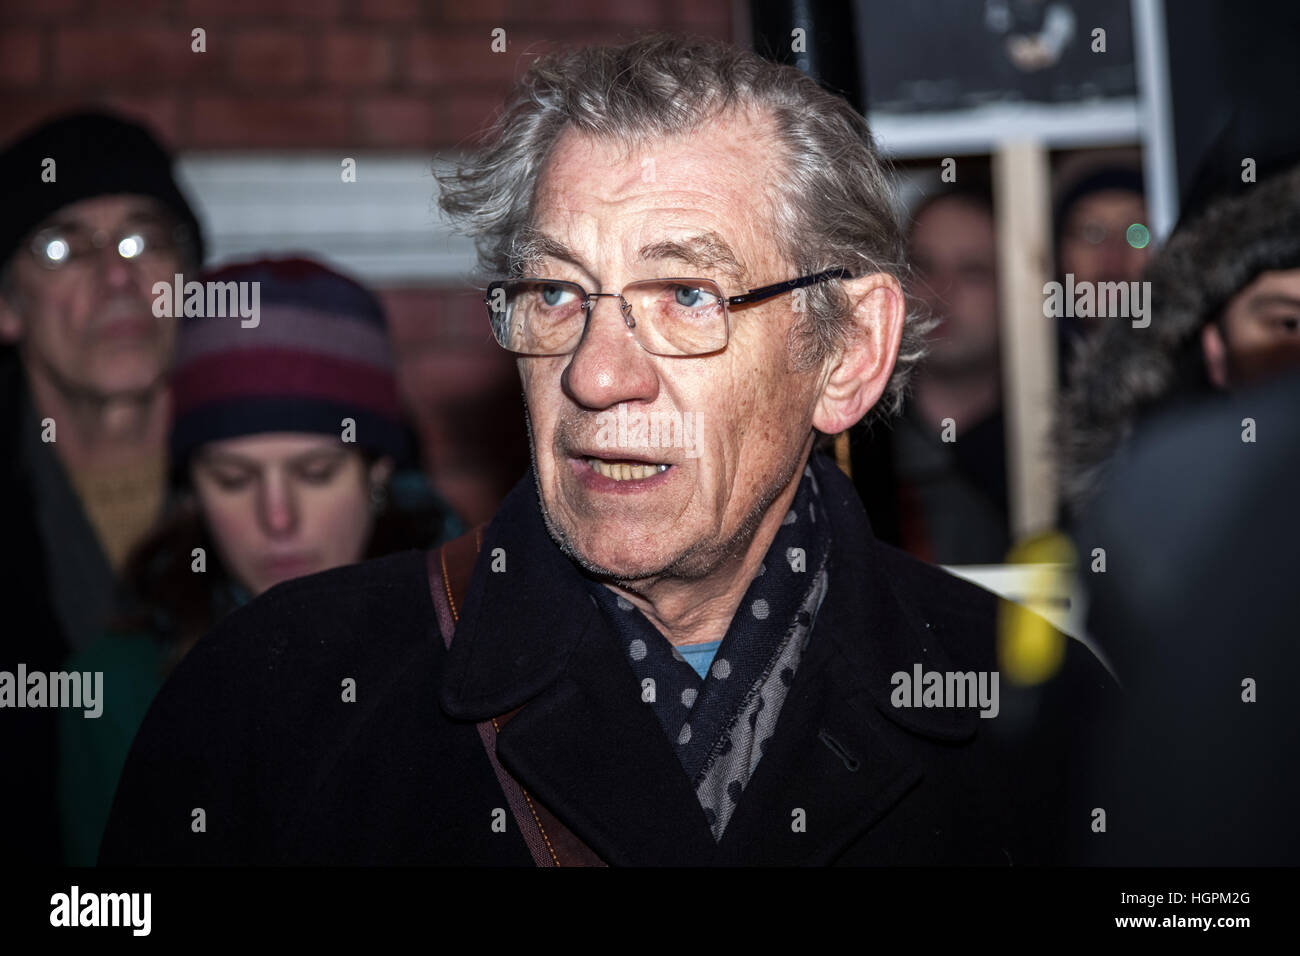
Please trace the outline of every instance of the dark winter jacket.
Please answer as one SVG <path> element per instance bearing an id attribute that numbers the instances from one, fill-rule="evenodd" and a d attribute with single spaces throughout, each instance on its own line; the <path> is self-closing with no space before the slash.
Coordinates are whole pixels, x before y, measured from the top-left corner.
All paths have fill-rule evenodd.
<path id="1" fill-rule="evenodd" d="M 132 748 L 101 849 L 100 863 L 410 863 L 530 865 L 532 857 L 512 819 L 503 833 L 492 825 L 507 804 L 473 722 L 523 707 L 499 733 L 497 753 L 507 771 L 610 865 L 781 864 L 1026 864 L 1059 860 L 1067 828 L 1088 827 L 1087 811 L 1069 800 L 1067 729 L 1088 697 L 1110 693 L 1109 678 L 1084 646 L 1069 641 L 1064 668 L 1049 682 L 1021 690 L 1002 683 L 999 717 L 984 720 L 975 709 L 898 708 L 890 702 L 896 671 L 994 671 L 996 597 L 875 541 L 853 487 L 827 458 L 814 456 L 832 529 L 828 592 L 772 739 L 719 843 L 715 843 L 689 779 L 576 567 L 554 544 L 545 527 L 531 474 L 518 483 L 487 530 L 452 645 L 445 651 L 427 586 L 425 554 L 412 552 L 283 584 L 236 612 L 188 655 L 155 701 Z M 505 572 L 489 567 L 504 548 Z"/>
<path id="2" fill-rule="evenodd" d="M 13 674 L 21 663 L 32 673 L 57 670 L 71 650 L 88 645 L 102 631 L 112 605 L 114 574 L 66 473 L 51 447 L 41 442 L 41 429 L 17 351 L 11 346 L 0 347 L 0 604 L 5 610 L 5 621 L 0 627 L 0 670 Z M 0 818 L 7 822 L 0 840 L 0 862 L 53 864 L 61 858 L 54 797 L 56 712 L 52 709 L 0 709 L 0 764 L 11 769 L 10 785 L 0 787 Z"/>

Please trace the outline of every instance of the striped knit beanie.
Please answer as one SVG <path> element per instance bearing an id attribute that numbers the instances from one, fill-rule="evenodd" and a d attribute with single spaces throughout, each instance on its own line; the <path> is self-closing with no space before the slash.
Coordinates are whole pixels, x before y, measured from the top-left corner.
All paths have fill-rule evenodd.
<path id="1" fill-rule="evenodd" d="M 355 423 L 351 436 L 358 448 L 405 462 L 409 447 L 401 413 L 383 307 L 363 286 L 313 261 L 302 259 L 264 259 L 209 271 L 174 294 L 179 303 L 194 294 L 196 306 L 181 320 L 173 378 L 173 422 L 169 445 L 177 477 L 185 477 L 190 454 L 206 442 L 269 432 L 304 432 L 326 434 L 347 440 L 347 419 Z M 197 309 L 197 295 L 202 293 L 206 304 L 230 295 L 236 289 L 246 306 L 258 303 L 256 320 L 245 319 L 233 308 Z"/>

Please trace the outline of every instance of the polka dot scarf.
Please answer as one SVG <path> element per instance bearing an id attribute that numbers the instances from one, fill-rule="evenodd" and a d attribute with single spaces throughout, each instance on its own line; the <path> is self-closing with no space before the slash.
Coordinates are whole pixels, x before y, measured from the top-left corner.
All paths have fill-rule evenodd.
<path id="1" fill-rule="evenodd" d="M 826 559 L 829 551 L 830 529 L 813 472 L 806 468 L 793 502 L 757 574 L 745 594 L 704 680 L 635 606 L 599 582 L 589 582 L 593 600 L 604 612 L 641 687 L 642 702 L 653 708 L 696 791 L 715 839 L 719 840 L 770 739 L 827 589 Z"/>

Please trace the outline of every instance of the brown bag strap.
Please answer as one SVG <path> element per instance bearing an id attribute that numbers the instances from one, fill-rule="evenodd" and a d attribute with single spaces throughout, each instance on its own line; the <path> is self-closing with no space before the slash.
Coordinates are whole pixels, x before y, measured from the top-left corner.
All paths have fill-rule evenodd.
<path id="1" fill-rule="evenodd" d="M 458 620 L 464 597 L 467 592 L 481 546 L 484 525 L 480 524 L 471 531 L 444 543 L 438 551 L 443 589 L 449 603 L 453 624 Z M 451 638 L 448 634 L 444 639 L 449 647 Z"/>
<path id="2" fill-rule="evenodd" d="M 513 779 L 498 761 L 496 754 L 496 735 L 521 707 L 506 714 L 480 722 L 477 727 L 485 751 L 523 837 L 537 866 L 604 866 L 603 861 Z M 483 524 L 472 531 L 428 552 L 427 565 L 429 587 L 446 647 L 450 648 L 455 629 L 482 542 Z"/>

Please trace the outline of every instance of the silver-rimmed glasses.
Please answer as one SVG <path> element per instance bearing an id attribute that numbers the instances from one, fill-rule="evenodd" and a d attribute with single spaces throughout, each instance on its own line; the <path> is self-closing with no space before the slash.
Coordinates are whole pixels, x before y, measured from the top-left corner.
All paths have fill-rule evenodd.
<path id="1" fill-rule="evenodd" d="M 729 339 L 729 309 L 755 303 L 820 282 L 850 277 L 850 271 L 842 267 L 758 288 L 728 298 L 715 281 L 701 278 L 666 278 L 635 281 L 618 292 L 590 293 L 576 282 L 539 278 L 508 279 L 490 283 L 484 297 L 495 338 L 504 349 L 522 355 L 564 355 L 573 351 L 581 340 L 592 308 L 599 297 L 619 298 L 622 318 L 642 348 L 653 355 L 690 356 L 709 354 L 724 349 Z"/>

